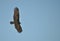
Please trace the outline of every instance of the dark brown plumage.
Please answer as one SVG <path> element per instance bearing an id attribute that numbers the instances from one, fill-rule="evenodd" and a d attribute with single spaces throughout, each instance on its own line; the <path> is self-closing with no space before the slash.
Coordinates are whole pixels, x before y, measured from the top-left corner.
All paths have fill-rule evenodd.
<path id="1" fill-rule="evenodd" d="M 13 15 L 14 22 L 11 21 L 10 24 L 14 24 L 16 29 L 19 33 L 23 31 L 22 30 L 19 20 L 19 9 L 16 7 L 14 10 L 14 17 Z"/>

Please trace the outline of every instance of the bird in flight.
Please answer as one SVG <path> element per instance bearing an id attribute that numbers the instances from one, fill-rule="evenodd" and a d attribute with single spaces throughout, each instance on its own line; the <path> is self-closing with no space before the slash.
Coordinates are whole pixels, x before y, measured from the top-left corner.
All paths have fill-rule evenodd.
<path id="1" fill-rule="evenodd" d="M 10 24 L 14 24 L 14 25 L 16 29 L 19 33 L 22 32 L 22 28 L 20 24 L 21 24 L 19 20 L 19 10 L 16 6 L 14 9 L 14 13 L 13 18 L 14 21 L 10 21 Z"/>

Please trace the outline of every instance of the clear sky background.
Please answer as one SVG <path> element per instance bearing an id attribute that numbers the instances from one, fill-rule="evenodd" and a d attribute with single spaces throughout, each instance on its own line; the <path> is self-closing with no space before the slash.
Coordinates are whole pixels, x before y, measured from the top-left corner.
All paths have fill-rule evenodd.
<path id="1" fill-rule="evenodd" d="M 0 41 L 60 41 L 60 0 L 0 0 Z M 14 8 L 17 7 L 18 7 L 20 11 L 19 10 L 21 19 L 20 22 L 21 20 L 21 24 L 23 31 L 22 33 L 18 33 L 15 28 L 14 25 L 11 25 L 10 22 L 11 21 L 13 20 Z"/>

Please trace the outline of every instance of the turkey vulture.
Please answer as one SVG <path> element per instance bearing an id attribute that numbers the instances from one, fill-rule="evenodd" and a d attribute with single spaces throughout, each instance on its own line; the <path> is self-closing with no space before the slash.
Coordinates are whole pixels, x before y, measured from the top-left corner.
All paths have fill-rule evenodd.
<path id="1" fill-rule="evenodd" d="M 15 21 L 10 21 L 10 24 L 14 24 L 16 29 L 19 33 L 22 32 L 22 28 L 20 24 L 21 24 L 19 21 L 19 9 L 17 7 L 14 9 L 14 13 L 13 20 Z"/>

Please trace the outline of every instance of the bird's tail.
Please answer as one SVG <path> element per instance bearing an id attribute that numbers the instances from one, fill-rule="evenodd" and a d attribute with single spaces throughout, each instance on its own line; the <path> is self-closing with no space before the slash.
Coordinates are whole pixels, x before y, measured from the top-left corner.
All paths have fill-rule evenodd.
<path id="1" fill-rule="evenodd" d="M 10 24 L 14 24 L 14 22 L 12 21 L 10 21 Z"/>

